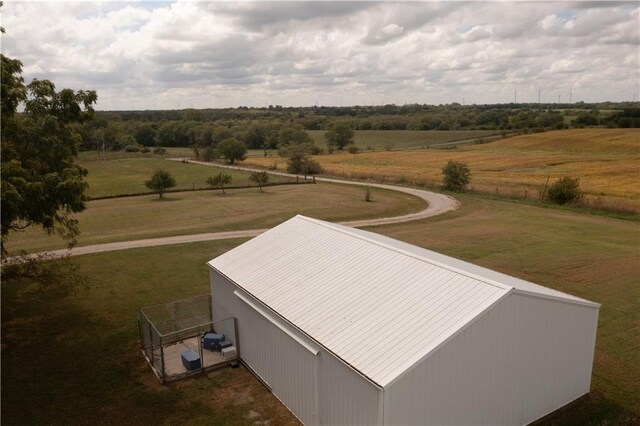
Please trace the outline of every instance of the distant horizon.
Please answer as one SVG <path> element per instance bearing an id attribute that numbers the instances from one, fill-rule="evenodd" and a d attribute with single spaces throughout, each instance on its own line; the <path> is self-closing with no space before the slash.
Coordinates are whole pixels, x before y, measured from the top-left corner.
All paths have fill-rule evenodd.
<path id="1" fill-rule="evenodd" d="M 97 111 L 197 109 L 307 105 L 340 106 L 406 104 L 529 104 L 629 102 L 640 99 L 640 5 L 637 1 L 595 2 L 590 1 L 534 2 L 433 2 L 194 2 L 181 0 L 172 2 L 6 2 L 0 10 L 6 33 L 1 36 L 3 55 L 21 60 L 26 83 L 34 78 L 51 80 L 59 88 L 98 91 Z"/>
<path id="2" fill-rule="evenodd" d="M 208 107 L 196 108 L 186 107 L 180 108 L 152 109 L 121 109 L 105 110 L 97 108 L 95 110 L 99 112 L 123 112 L 166 111 L 208 110 L 240 109 L 242 108 L 263 110 L 266 109 L 275 109 L 279 107 L 283 109 L 302 109 L 325 108 L 379 108 L 387 106 L 401 107 L 415 105 L 419 106 L 438 107 L 454 106 L 467 107 L 510 106 L 536 106 L 547 107 L 555 105 L 563 107 L 573 105 L 585 105 L 614 104 L 631 104 L 635 107 L 640 107 L 640 101 L 610 101 L 588 102 L 579 101 L 570 103 L 539 103 L 535 102 L 501 103 L 480 103 L 463 105 L 459 103 L 455 102 L 443 104 L 431 104 L 419 103 L 403 104 L 353 105 L 298 105 L 286 106 L 282 105 L 258 106 L 244 105 L 224 107 Z"/>

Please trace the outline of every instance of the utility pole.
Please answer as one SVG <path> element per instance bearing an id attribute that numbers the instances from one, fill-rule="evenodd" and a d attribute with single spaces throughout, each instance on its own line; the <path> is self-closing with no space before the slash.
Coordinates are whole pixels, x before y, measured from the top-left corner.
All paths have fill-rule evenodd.
<path id="1" fill-rule="evenodd" d="M 540 112 L 541 109 L 541 91 L 542 90 L 538 89 L 538 108 Z"/>
<path id="2" fill-rule="evenodd" d="M 572 90 L 570 90 L 569 102 L 571 105 L 572 101 Z"/>

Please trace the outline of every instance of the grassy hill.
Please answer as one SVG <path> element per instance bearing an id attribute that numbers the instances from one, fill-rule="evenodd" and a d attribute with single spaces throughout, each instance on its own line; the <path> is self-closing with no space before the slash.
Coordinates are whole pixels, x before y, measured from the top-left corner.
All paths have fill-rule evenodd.
<path id="1" fill-rule="evenodd" d="M 640 131 L 636 129 L 574 129 L 518 136 L 482 144 L 468 145 L 454 149 L 439 150 L 434 149 L 396 152 L 368 152 L 356 154 L 341 153 L 314 157 L 329 174 L 353 178 L 404 183 L 420 186 L 439 187 L 442 180 L 441 169 L 450 159 L 467 162 L 471 170 L 471 188 L 476 191 L 537 199 L 549 175 L 551 182 L 562 176 L 579 177 L 581 187 L 586 193 L 585 202 L 594 207 L 602 207 L 613 210 L 640 212 Z M 269 160 L 253 158 L 247 162 L 264 166 L 270 166 Z"/>

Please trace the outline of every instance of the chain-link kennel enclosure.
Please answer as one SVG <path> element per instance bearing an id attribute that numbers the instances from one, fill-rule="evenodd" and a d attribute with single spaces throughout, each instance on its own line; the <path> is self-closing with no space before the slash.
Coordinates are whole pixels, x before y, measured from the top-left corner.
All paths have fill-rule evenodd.
<path id="1" fill-rule="evenodd" d="M 143 353 L 159 380 L 163 383 L 203 371 L 207 369 L 233 362 L 237 359 L 235 318 L 231 318 L 214 322 L 212 318 L 211 295 L 203 295 L 169 303 L 147 307 L 139 311 L 139 327 L 141 344 Z"/>

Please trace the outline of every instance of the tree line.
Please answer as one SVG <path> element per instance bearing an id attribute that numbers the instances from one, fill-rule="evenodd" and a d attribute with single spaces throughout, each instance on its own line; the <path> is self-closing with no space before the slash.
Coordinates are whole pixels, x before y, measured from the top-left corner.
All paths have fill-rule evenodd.
<path id="1" fill-rule="evenodd" d="M 146 111 L 97 112 L 95 120 L 76 125 L 82 139 L 82 150 L 122 150 L 129 146 L 148 147 L 197 147 L 204 148 L 217 145 L 222 140 L 233 138 L 241 141 L 250 149 L 277 149 L 289 129 L 314 130 L 329 130 L 338 124 L 354 130 L 460 130 L 539 131 L 590 126 L 623 127 L 640 127 L 640 105 L 630 103 L 617 104 L 573 104 L 540 106 L 515 104 L 499 105 L 463 106 L 456 104 L 437 106 L 417 105 L 413 106 L 288 108 L 272 111 L 267 108 L 244 108 L 211 110 Z"/>

